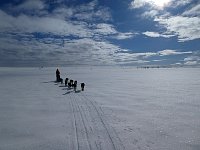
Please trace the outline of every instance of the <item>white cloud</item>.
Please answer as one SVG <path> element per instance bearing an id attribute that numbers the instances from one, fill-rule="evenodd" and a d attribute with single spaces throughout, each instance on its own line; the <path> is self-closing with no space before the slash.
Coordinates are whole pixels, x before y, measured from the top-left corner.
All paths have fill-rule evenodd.
<path id="1" fill-rule="evenodd" d="M 135 9 L 136 8 L 140 8 L 145 6 L 148 5 L 155 8 L 156 9 L 163 9 L 165 5 L 166 6 L 169 5 L 171 1 L 172 0 L 133 0 L 131 3 L 131 7 Z"/>
<path id="2" fill-rule="evenodd" d="M 45 8 L 45 5 L 43 1 L 39 0 L 33 0 L 35 1 L 31 0 L 27 0 L 25 1 L 23 2 L 25 3 L 22 3 L 14 7 L 14 10 L 18 10 L 19 11 L 24 10 L 22 11 L 26 10 L 24 11 L 30 11 L 41 10 Z"/>
<path id="3" fill-rule="evenodd" d="M 114 57 L 116 63 L 122 65 L 126 65 L 124 64 L 131 65 L 135 65 L 143 63 L 145 63 L 150 62 L 144 59 L 140 57 L 146 55 L 144 54 L 143 54 L 139 55 L 141 54 L 131 53 L 117 53 Z"/>
<path id="4" fill-rule="evenodd" d="M 11 15 L 11 13 L 0 10 L 0 59 L 1 57 L 0 63 L 8 63 L 12 61 L 21 62 L 22 61 L 53 65 L 62 64 L 132 64 L 145 63 L 149 62 L 148 58 L 170 55 L 186 54 L 190 54 L 190 52 L 180 52 L 173 50 L 166 50 L 158 52 L 154 52 L 134 53 L 113 44 L 105 39 L 112 38 L 120 40 L 134 37 L 138 33 L 128 32 L 119 32 L 114 25 L 105 21 L 112 20 L 112 18 L 109 9 L 102 7 L 98 9 L 97 1 L 93 1 L 90 3 L 75 7 L 60 6 L 51 12 L 44 13 L 47 6 L 41 1 L 38 0 L 33 2 L 29 0 L 13 9 L 24 9 L 25 11 L 34 10 L 39 12 L 34 15 L 20 13 L 16 15 Z M 168 29 L 168 33 L 161 33 L 148 31 L 143 33 L 148 36 L 155 37 L 169 37 L 173 31 Z M 152 12 L 152 16 L 156 15 L 156 12 Z M 39 38 L 34 34 L 39 33 Z M 165 26 L 161 19 L 160 23 Z M 97 24 L 93 19 L 98 20 Z"/>
<path id="5" fill-rule="evenodd" d="M 80 24 L 74 24 L 77 22 L 71 22 L 67 21 L 57 18 L 45 17 L 29 16 L 25 15 L 21 15 L 17 17 L 13 17 L 13 16 L 7 14 L 0 10 L 0 17 L 2 21 L 0 23 L 0 32 L 4 32 L 21 33 L 32 33 L 36 32 L 45 33 L 49 33 L 62 36 L 66 36 L 71 35 L 81 37 L 86 37 L 91 36 L 87 29 L 86 25 L 84 23 Z"/>
<path id="6" fill-rule="evenodd" d="M 94 24 L 96 23 L 90 24 L 83 20 L 71 20 L 70 18 L 77 14 L 77 8 L 73 8 L 69 9 L 65 7 L 61 7 L 60 9 L 55 9 L 53 12 L 43 16 L 20 14 L 13 16 L 1 10 L 0 11 L 0 16 L 1 20 L 0 25 L 0 56 L 1 60 L 0 63 L 9 65 L 10 61 L 21 64 L 25 63 L 34 65 L 35 64 L 43 65 L 72 64 L 92 64 L 90 65 L 99 64 L 115 64 L 118 62 L 113 58 L 121 57 L 116 53 L 122 49 L 120 47 L 110 43 L 102 38 L 102 36 L 105 36 L 113 38 L 115 35 L 118 40 L 132 37 L 134 33 L 128 32 L 124 33 L 117 31 L 113 25 L 104 22 L 104 20 L 101 20 L 102 23 Z M 69 40 L 65 37 L 72 36 L 77 38 Z M 43 37 L 38 38 L 33 34 L 38 33 Z M 97 11 L 101 17 L 101 12 Z M 85 6 L 80 9 L 86 9 Z M 48 38 L 45 38 L 45 35 L 48 35 Z M 94 7 L 90 5 L 91 9 Z"/>
<path id="7" fill-rule="evenodd" d="M 0 64 L 8 64 L 12 61 L 17 63 L 32 63 L 53 65 L 60 64 L 114 64 L 116 63 L 113 57 L 117 51 L 121 51 L 121 48 L 104 40 L 103 36 L 108 36 L 118 35 L 122 37 L 118 39 L 131 37 L 131 33 L 122 33 L 116 30 L 114 26 L 105 22 L 107 20 L 111 19 L 109 10 L 105 7 L 97 8 L 97 1 L 93 1 L 90 3 L 70 8 L 65 6 L 58 7 L 54 10 L 44 15 L 40 13 L 41 11 L 45 11 L 46 7 L 42 1 L 36 0 L 38 1 L 27 1 L 13 8 L 12 12 L 20 10 L 29 11 L 35 9 L 34 11 L 39 11 L 33 15 L 29 13 L 17 13 L 16 15 L 0 10 L 0 60 Z M 92 19 L 97 19 L 99 23 L 94 23 Z M 85 18 L 81 18 L 84 16 L 77 16 L 83 13 Z M 34 35 L 39 33 L 39 37 Z M 68 39 L 68 36 L 73 38 Z M 94 18 L 87 18 L 88 16 Z"/>
<path id="8" fill-rule="evenodd" d="M 167 49 L 165 50 L 160 51 L 157 53 L 161 56 L 175 55 L 188 54 L 192 54 L 192 51 L 188 51 L 184 52 L 173 50 Z"/>
<path id="9" fill-rule="evenodd" d="M 162 8 L 166 6 L 175 7 L 183 6 L 190 3 L 191 3 L 192 0 L 133 0 L 131 3 L 131 8 L 135 9 L 136 8 L 140 8 L 145 6 L 148 5 L 152 7 L 154 7 L 154 9 L 164 9 Z"/>
<path id="10" fill-rule="evenodd" d="M 77 9 L 81 12 L 87 11 L 91 11 L 95 9 L 95 8 L 98 4 L 98 0 L 94 0 L 88 3 L 83 4 L 76 7 L 76 9 Z"/>
<path id="11" fill-rule="evenodd" d="M 105 8 L 101 8 L 97 10 L 89 11 L 88 10 L 83 12 L 80 12 L 80 9 L 79 11 L 77 7 L 76 10 L 74 13 L 74 17 L 79 20 L 85 20 L 83 21 L 93 22 L 95 20 L 100 20 L 107 21 L 112 20 L 112 17 L 111 17 L 109 9 Z"/>
<path id="12" fill-rule="evenodd" d="M 101 23 L 96 25 L 95 26 L 94 32 L 99 33 L 105 35 L 107 35 L 116 34 L 117 32 L 114 27 L 114 26 L 110 24 Z"/>
<path id="13" fill-rule="evenodd" d="M 10 32 L 19 34 L 30 33 L 36 33 L 36 32 L 48 34 L 52 34 L 60 36 L 73 36 L 82 38 L 87 37 L 91 37 L 96 36 L 94 37 L 98 38 L 98 36 L 111 36 L 116 35 L 116 39 L 120 39 L 119 40 L 133 37 L 133 33 L 127 32 L 123 33 L 116 30 L 114 26 L 111 24 L 105 23 L 97 23 L 99 24 L 92 23 L 92 24 L 87 22 L 83 19 L 84 20 L 73 20 L 73 21 L 69 18 L 77 16 L 77 11 L 81 11 L 76 8 L 72 8 L 62 7 L 54 10 L 52 14 L 50 14 L 43 16 L 36 16 L 21 14 L 17 16 L 13 16 L 1 10 L 0 11 L 0 16 L 1 20 L 0 25 L 0 32 L 5 33 L 6 33 Z M 97 11 L 99 18 L 96 19 L 99 19 L 104 18 L 100 21 L 104 22 L 105 18 L 106 14 L 109 14 L 106 16 L 110 16 L 109 12 L 104 11 L 104 14 L 100 11 L 104 9 L 102 7 L 101 9 Z M 87 16 L 91 19 L 90 15 L 94 15 L 92 14 L 94 13 L 84 12 L 85 17 Z M 85 10 L 86 5 L 82 6 L 81 5 L 81 9 Z M 89 5 L 89 7 L 93 7 L 93 3 Z"/>
<path id="14" fill-rule="evenodd" d="M 0 38 L 0 49 L 1 49 L 0 53 L 1 61 L 4 61 L 9 64 L 10 61 L 24 61 L 38 63 L 44 63 L 44 65 L 55 65 L 60 64 L 64 65 L 81 64 L 88 64 L 92 65 L 99 64 L 111 64 L 115 63 L 113 59 L 114 53 L 120 49 L 120 48 L 108 42 L 104 41 L 99 42 L 88 38 L 73 40 L 64 40 L 58 38 L 56 42 L 55 39 L 51 38 L 40 40 L 33 38 L 29 41 L 20 41 L 16 39 L 10 39 Z"/>
<path id="15" fill-rule="evenodd" d="M 191 17 L 175 16 L 172 16 L 168 17 L 157 17 L 153 20 L 156 21 L 159 23 L 159 24 L 167 29 L 167 32 L 173 34 L 173 33 L 178 36 L 178 38 L 179 42 L 183 42 L 192 40 L 200 38 L 200 18 L 198 17 Z"/>
<path id="16" fill-rule="evenodd" d="M 131 2 L 131 7 L 134 8 L 139 8 L 144 6 L 145 5 L 145 1 L 143 0 L 135 0 Z"/>
<path id="17" fill-rule="evenodd" d="M 177 65 L 179 66 L 183 64 L 179 62 L 178 62 L 174 64 Z"/>
<path id="18" fill-rule="evenodd" d="M 182 14 L 172 15 L 168 12 L 166 11 L 162 11 L 154 7 L 152 3 L 160 3 L 161 1 L 158 2 L 153 0 L 133 0 L 131 4 L 132 8 L 139 8 L 147 5 L 151 6 L 145 9 L 144 13 L 141 14 L 141 17 L 147 19 L 151 19 L 153 18 L 155 22 L 156 22 L 162 27 L 164 27 L 165 31 L 161 33 L 148 31 L 143 33 L 147 36 L 154 37 L 163 37 L 168 38 L 173 36 L 177 36 L 179 42 L 184 42 L 193 40 L 198 39 L 200 38 L 200 4 L 192 5 L 192 0 L 172 0 L 168 3 L 167 7 L 175 7 L 173 8 L 184 6 L 188 4 L 189 8 L 189 9 L 185 10 Z"/>
<path id="19" fill-rule="evenodd" d="M 150 57 L 155 56 L 158 54 L 154 52 L 152 52 L 136 53 L 128 51 L 129 50 L 121 50 L 117 53 L 115 54 L 117 55 L 114 55 L 115 60 L 117 63 L 118 64 L 122 64 L 135 65 L 143 63 L 148 63 L 149 61 L 150 60 L 145 60 Z"/>
<path id="20" fill-rule="evenodd" d="M 153 32 L 147 31 L 142 33 L 145 35 L 151 37 L 160 37 L 160 34 L 157 32 Z"/>
<path id="21" fill-rule="evenodd" d="M 170 7 L 178 7 L 186 5 L 192 2 L 192 0 L 172 0 L 170 4 Z"/>
<path id="22" fill-rule="evenodd" d="M 120 33 L 120 32 L 115 36 L 112 37 L 119 40 L 121 40 L 128 39 L 134 37 L 137 33 L 128 32 L 124 33 Z"/>
<path id="23" fill-rule="evenodd" d="M 5 59 L 1 59 L 1 64 L 5 63 L 7 65 L 11 62 L 16 62 L 16 65 L 21 62 L 32 63 L 32 65 L 78 65 L 82 64 L 89 65 L 109 65 L 124 64 L 122 65 L 130 64 L 135 65 L 150 62 L 144 59 L 152 56 L 157 53 L 125 53 L 121 52 L 127 50 L 122 49 L 118 46 L 112 44 L 107 41 L 96 41 L 89 38 L 77 39 L 78 40 L 57 39 L 56 42 L 54 38 L 50 38 L 40 39 L 40 40 L 30 37 L 32 41 L 28 40 L 24 41 L 20 41 L 16 39 L 10 39 L 0 38 L 0 57 Z"/>
<path id="24" fill-rule="evenodd" d="M 149 52 L 145 53 L 125 53 L 129 50 L 125 50 L 107 41 L 96 41 L 90 38 L 74 39 L 75 40 L 62 39 L 46 38 L 38 39 L 34 37 L 30 36 L 30 37 L 26 36 L 27 40 L 23 39 L 24 40 L 19 40 L 14 37 L 7 38 L 3 37 L 0 38 L 0 58 L 2 58 L 0 62 L 2 66 L 2 64 L 7 64 L 7 65 L 11 62 L 16 62 L 16 65 L 25 63 L 29 64 L 30 63 L 38 65 L 72 65 L 76 64 L 99 65 L 126 64 L 132 64 L 145 63 L 149 62 L 145 59 L 157 54 Z"/>
<path id="25" fill-rule="evenodd" d="M 156 32 L 147 31 L 142 33 L 145 35 L 151 37 L 160 37 L 169 38 L 175 35 L 165 34 L 161 34 L 157 32 Z"/>
<path id="26" fill-rule="evenodd" d="M 200 61 L 200 56 L 190 56 L 188 57 L 187 57 L 183 60 L 186 61 Z"/>
<path id="27" fill-rule="evenodd" d="M 155 62 L 159 62 L 167 60 L 165 59 L 158 59 L 154 60 L 151 61 Z"/>
<path id="28" fill-rule="evenodd" d="M 152 10 L 148 11 L 145 11 L 142 15 L 143 18 L 150 18 L 148 17 L 153 18 L 159 14 L 158 10 Z"/>
<path id="29" fill-rule="evenodd" d="M 54 9 L 52 13 L 52 16 L 55 18 L 59 18 L 69 20 L 71 16 L 72 17 L 74 14 L 74 9 L 66 7 L 62 6 L 64 7 L 59 7 Z"/>
<path id="30" fill-rule="evenodd" d="M 95 1 L 77 6 L 69 7 L 65 5 L 58 7 L 53 10 L 52 15 L 53 15 L 57 18 L 59 18 L 68 19 L 68 20 L 72 18 L 80 21 L 84 21 L 92 23 L 97 20 L 100 21 L 104 21 L 104 22 L 112 20 L 112 17 L 109 8 L 105 7 L 98 7 L 98 3 L 97 0 L 95 0 Z"/>
<path id="31" fill-rule="evenodd" d="M 188 61 L 183 64 L 187 65 L 197 65 L 199 63 L 196 61 Z"/>
<path id="32" fill-rule="evenodd" d="M 134 60 L 143 60 L 147 58 L 149 58 L 155 56 L 165 56 L 176 55 L 191 54 L 192 54 L 192 51 L 180 51 L 167 49 L 165 50 L 164 50 L 156 52 L 148 52 L 140 53 L 136 53 L 126 50 L 121 50 L 119 53 L 119 55 L 124 57 L 125 55 L 127 59 L 128 60 L 131 58 L 134 58 Z M 162 61 L 164 60 L 166 59 L 162 59 Z M 130 58 L 128 58 L 129 56 Z M 159 60 L 161 60 L 160 58 Z"/>
<path id="33" fill-rule="evenodd" d="M 43 16 L 48 15 L 48 10 L 47 12 L 48 6 L 45 2 L 46 1 L 40 0 L 24 0 L 22 3 L 13 5 L 14 4 L 10 4 L 6 5 L 6 9 L 9 13 L 14 14 L 17 16 L 18 15 L 26 13 L 26 14 L 31 15 Z"/>
<path id="34" fill-rule="evenodd" d="M 198 4 L 196 5 L 190 9 L 189 9 L 182 13 L 184 14 L 181 15 L 186 16 L 194 16 L 192 17 L 196 16 L 200 16 L 200 4 Z"/>
<path id="35" fill-rule="evenodd" d="M 135 56 L 140 57 L 146 58 L 151 57 L 157 55 L 155 52 L 147 52 L 143 53 L 134 53 Z"/>
<path id="36" fill-rule="evenodd" d="M 51 37 L 37 39 L 30 34 L 30 36 L 27 36 L 26 39 L 20 40 L 14 38 L 16 37 L 8 34 L 9 38 L 0 36 L 0 58 L 4 58 L 0 61 L 2 65 L 3 62 L 8 64 L 12 61 L 19 63 L 23 61 L 30 63 L 41 65 L 72 65 L 76 64 L 78 65 L 82 64 L 93 65 L 112 65 L 116 64 L 127 65 L 131 65 L 144 64 L 150 62 L 148 59 L 154 56 L 158 57 L 159 56 L 186 54 L 191 54 L 191 52 L 179 52 L 175 50 L 165 50 L 157 52 L 150 52 L 138 53 L 130 52 L 129 50 L 123 49 L 107 41 L 95 41 L 94 39 L 88 38 L 77 39 L 71 40 L 63 38 L 58 39 L 50 38 Z"/>
<path id="37" fill-rule="evenodd" d="M 194 55 L 189 56 L 184 59 L 184 64 L 187 65 L 199 65 L 200 63 L 200 51 L 197 51 L 192 54 Z"/>

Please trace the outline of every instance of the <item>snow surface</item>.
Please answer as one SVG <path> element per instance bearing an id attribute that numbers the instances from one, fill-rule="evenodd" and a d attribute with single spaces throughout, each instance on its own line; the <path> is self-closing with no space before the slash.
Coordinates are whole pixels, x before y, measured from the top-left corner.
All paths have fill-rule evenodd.
<path id="1" fill-rule="evenodd" d="M 163 69 L 143 69 L 115 67 L 65 67 L 60 69 L 62 78 L 67 77 L 78 81 L 78 92 L 75 93 L 73 90 L 54 82 L 56 68 L 0 68 L 0 150 L 124 150 L 150 150 L 200 150 L 200 69 L 183 68 Z M 85 91 L 80 92 L 80 82 L 85 82 L 86 86 Z"/>

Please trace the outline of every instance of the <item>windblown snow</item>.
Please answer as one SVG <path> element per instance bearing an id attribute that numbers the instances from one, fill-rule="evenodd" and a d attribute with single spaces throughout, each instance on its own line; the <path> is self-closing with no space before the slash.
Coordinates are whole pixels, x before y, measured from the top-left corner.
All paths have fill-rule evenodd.
<path id="1" fill-rule="evenodd" d="M 127 67 L 64 67 L 59 69 L 63 79 L 67 77 L 78 81 L 77 92 L 59 83 L 55 83 L 56 77 L 55 72 L 57 68 L 0 68 L 0 150 L 200 150 L 200 69 L 188 68 L 152 69 L 139 69 Z M 86 83 L 85 91 L 80 91 L 80 82 Z"/>

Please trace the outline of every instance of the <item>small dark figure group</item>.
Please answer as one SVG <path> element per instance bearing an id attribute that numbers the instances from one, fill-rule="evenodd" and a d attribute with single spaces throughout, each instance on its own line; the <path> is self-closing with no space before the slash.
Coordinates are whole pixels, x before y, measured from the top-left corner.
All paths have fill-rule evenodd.
<path id="1" fill-rule="evenodd" d="M 76 81 L 70 80 L 67 78 L 65 80 L 65 86 L 68 86 L 70 88 L 74 88 L 74 91 L 76 91 L 77 87 L 77 81 L 75 80 Z M 85 84 L 83 83 L 81 83 L 81 85 L 82 91 L 84 90 L 84 86 Z M 83 86 L 82 84 L 83 84 L 84 84 Z M 69 81 L 69 82 L 68 83 L 68 81 Z"/>
<path id="2" fill-rule="evenodd" d="M 74 88 L 75 93 L 76 92 L 77 86 L 77 81 L 69 80 L 69 78 L 66 78 L 65 81 L 65 86 L 68 86 L 70 88 Z M 61 82 L 61 84 L 63 84 L 63 80 L 64 79 L 60 78 L 60 72 L 57 68 L 56 73 L 56 80 L 57 82 Z M 81 90 L 84 91 L 85 83 L 81 83 Z"/>

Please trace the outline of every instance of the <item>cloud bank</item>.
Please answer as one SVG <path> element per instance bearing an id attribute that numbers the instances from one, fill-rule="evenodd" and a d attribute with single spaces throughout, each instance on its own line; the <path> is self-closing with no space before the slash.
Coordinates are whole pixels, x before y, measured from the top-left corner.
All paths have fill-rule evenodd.
<path id="1" fill-rule="evenodd" d="M 135 0 L 131 2 L 131 8 L 134 9 L 144 8 L 145 7 L 144 11 L 141 16 L 141 17 L 146 18 L 152 17 L 153 21 L 158 23 L 158 26 L 162 27 L 165 30 L 159 32 L 153 31 L 149 31 L 142 33 L 147 36 L 152 37 L 164 37 L 168 38 L 173 36 L 177 36 L 178 42 L 186 42 L 188 41 L 200 39 L 200 3 L 194 4 L 192 0 L 174 0 L 168 1 L 166 5 L 162 9 L 166 8 L 165 10 L 159 10 L 157 6 L 156 8 L 154 0 Z M 173 13 L 173 14 L 167 11 L 167 8 L 175 9 L 177 9 L 181 8 L 186 5 L 190 6 L 182 11 L 183 12 Z"/>
<path id="2" fill-rule="evenodd" d="M 1 65 L 12 65 L 12 61 L 19 65 L 22 63 L 26 64 L 31 63 L 34 65 L 89 65 L 112 65 L 117 63 L 114 58 L 115 53 L 122 48 L 106 40 L 108 38 L 120 40 L 131 38 L 135 35 L 135 33 L 129 32 L 121 32 L 117 31 L 114 25 L 110 23 L 112 19 L 109 9 L 110 8 L 99 6 L 96 0 L 88 3 L 70 7 L 65 5 L 59 6 L 61 5 L 56 6 L 52 11 L 49 12 L 50 4 L 40 0 L 32 1 L 33 0 L 28 0 L 18 5 L 7 5 L 9 6 L 7 10 L 0 9 L 0 16 L 1 20 L 0 25 L 0 49 Z"/>
<path id="3" fill-rule="evenodd" d="M 46 66 L 69 65 L 130 65 L 151 64 L 151 62 L 159 62 L 159 60 L 166 60 L 165 56 L 183 55 L 187 55 L 184 60 L 184 64 L 188 65 L 187 58 L 189 58 L 194 55 L 192 51 L 184 51 L 167 49 L 158 51 L 150 50 L 145 50 L 145 52 L 136 53 L 134 49 L 123 48 L 120 44 L 115 43 L 133 39 L 140 35 L 145 35 L 146 37 L 159 38 L 159 37 L 166 38 L 177 36 L 179 42 L 184 42 L 197 39 L 199 38 L 199 14 L 195 12 L 200 8 L 197 5 L 185 11 L 179 16 L 175 16 L 164 13 L 160 14 L 160 10 L 152 9 L 150 13 L 144 12 L 141 16 L 144 18 L 150 16 L 160 26 L 164 27 L 165 31 L 161 32 L 157 31 L 147 31 L 143 32 L 135 31 L 129 31 L 123 32 L 119 30 L 113 20 L 112 12 L 109 7 L 100 5 L 98 1 L 96 0 L 87 3 L 83 3 L 76 5 L 65 5 L 66 1 L 61 0 L 48 3 L 48 1 L 38 0 L 26 0 L 21 3 L 13 4 L 8 4 L 0 8 L 0 66 Z M 142 1 L 134 1 L 134 5 L 133 9 L 138 9 L 146 6 L 146 2 L 140 3 Z M 176 2 L 177 7 L 178 6 L 182 5 Z M 185 3 L 189 3 L 189 1 L 185 1 Z M 184 31 L 186 27 L 188 31 Z"/>

